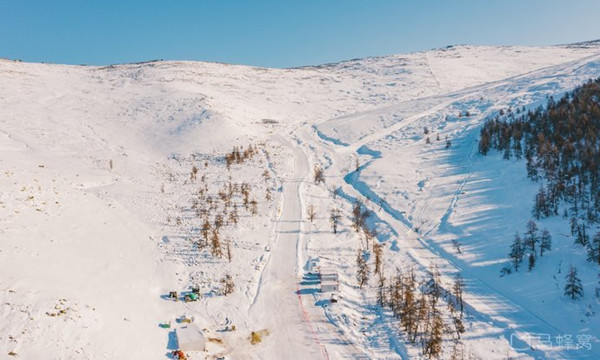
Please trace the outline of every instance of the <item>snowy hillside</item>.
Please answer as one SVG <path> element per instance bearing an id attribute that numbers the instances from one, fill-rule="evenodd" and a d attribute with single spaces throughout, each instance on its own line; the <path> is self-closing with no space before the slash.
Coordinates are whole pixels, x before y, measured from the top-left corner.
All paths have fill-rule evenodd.
<path id="1" fill-rule="evenodd" d="M 422 345 L 413 344 L 389 308 L 377 306 L 378 276 L 374 274 L 374 244 L 381 244 L 384 276 L 390 285 L 398 269 L 414 271 L 417 281 L 426 280 L 431 269 L 437 269 L 442 287 L 449 291 L 458 272 L 464 278 L 465 330 L 458 339 L 448 333 L 444 337 L 441 359 L 461 351 L 465 358 L 496 359 L 514 358 L 573 359 L 600 357 L 600 303 L 592 293 L 598 285 L 598 266 L 585 261 L 585 252 L 573 245 L 568 222 L 560 217 L 538 221 L 553 234 L 554 246 L 533 271 L 500 276 L 515 231 L 524 232 L 537 186 L 527 179 L 524 162 L 477 155 L 477 141 L 483 120 L 503 109 L 532 108 L 600 74 L 600 42 L 551 47 L 503 47 L 457 46 L 437 50 L 292 69 L 270 69 L 202 62 L 156 62 L 96 67 L 0 62 L 0 319 L 0 358 L 41 359 L 166 359 L 177 346 L 175 334 L 191 320 L 204 332 L 208 351 L 189 354 L 190 358 L 273 359 L 404 359 L 421 357 Z M 308 274 L 307 261 L 313 259 L 339 273 L 338 303 L 329 303 L 330 294 L 319 292 L 319 281 Z M 561 295 L 569 263 L 578 266 L 586 296 L 575 302 Z M 364 226 L 373 230 L 374 239 L 352 228 L 352 210 L 357 199 L 371 212 Z M 361 248 L 372 274 L 365 287 L 358 288 L 356 257 Z M 187 292 L 198 286 L 200 301 L 186 302 L 169 300 L 169 291 Z M 441 318 L 448 325 L 453 319 L 445 298 L 439 304 Z M 324 169 L 324 184 L 314 182 L 314 167 Z M 339 213 L 339 227 L 334 235 L 331 222 L 334 213 Z M 571 347 L 556 341 L 571 335 Z M 310 221 L 307 214 L 312 206 L 316 214 Z M 591 347 L 578 346 L 586 338 Z"/>

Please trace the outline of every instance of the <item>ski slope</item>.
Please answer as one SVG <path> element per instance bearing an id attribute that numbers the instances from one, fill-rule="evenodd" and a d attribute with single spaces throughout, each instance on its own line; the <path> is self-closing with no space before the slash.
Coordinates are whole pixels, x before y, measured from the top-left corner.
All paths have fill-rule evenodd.
<path id="1" fill-rule="evenodd" d="M 558 359 L 599 358 L 598 302 L 593 295 L 598 269 L 585 261 L 584 250 L 572 245 L 566 220 L 559 217 L 538 222 L 552 232 L 555 247 L 532 271 L 500 277 L 514 232 L 523 231 L 537 186 L 526 178 L 524 162 L 502 160 L 499 154 L 484 158 L 476 153 L 478 130 L 486 117 L 506 108 L 534 107 L 600 74 L 600 43 L 592 42 L 552 47 L 509 47 L 457 46 L 422 52 L 292 69 L 270 69 L 200 62 L 156 62 L 96 67 L 22 63 L 0 59 L 0 190 L 0 357 L 66 359 L 169 358 L 178 317 L 192 315 L 209 340 L 207 353 L 189 354 L 192 360 L 222 356 L 233 359 L 418 359 L 421 347 L 408 344 L 390 313 L 375 306 L 375 278 L 365 290 L 357 289 L 355 258 L 362 241 L 350 227 L 351 202 L 361 197 L 374 213 L 370 220 L 384 249 L 386 275 L 392 276 L 395 268 L 412 265 L 422 274 L 434 264 L 441 270 L 443 282 L 449 286 L 455 273 L 461 272 L 466 281 L 467 329 L 461 340 L 470 356 L 483 359 L 527 358 Z M 193 244 L 200 226 L 189 205 L 200 184 L 189 177 L 191 166 L 197 166 L 214 193 L 228 181 L 249 182 L 259 203 L 256 217 L 242 211 L 238 225 L 228 227 L 225 235 L 232 240 L 233 260 L 215 259 Z M 335 305 L 306 274 L 307 259 L 317 257 L 322 265 L 339 269 L 341 290 Z M 590 350 L 527 343 L 535 335 L 591 335 Z M 564 273 L 571 262 L 579 267 L 587 296 L 576 303 L 563 297 Z M 217 157 L 235 146 L 258 145 L 256 158 L 227 170 Z M 165 298 L 170 290 L 184 291 L 200 283 L 203 296 L 198 303 L 173 302 Z M 227 296 L 218 295 L 223 274 L 233 274 L 236 292 Z M 328 213 L 333 207 L 342 210 L 340 232 L 333 236 Z M 326 185 L 315 185 L 312 177 L 315 164 L 324 167 Z M 248 340 L 252 331 L 263 331 L 262 342 L 252 345 Z M 318 208 L 314 222 L 307 221 L 307 206 Z M 444 358 L 449 358 L 451 341 L 444 344 Z M 273 189 L 273 200 L 264 200 L 265 190 Z M 431 144 L 426 144 L 423 128 L 428 127 Z M 460 242 L 462 253 L 456 253 L 452 240 Z M 236 331 L 223 331 L 225 325 L 235 323 Z M 171 322 L 170 330 L 158 325 Z M 446 135 L 453 145 L 447 150 Z M 272 177 L 261 179 L 264 170 Z"/>

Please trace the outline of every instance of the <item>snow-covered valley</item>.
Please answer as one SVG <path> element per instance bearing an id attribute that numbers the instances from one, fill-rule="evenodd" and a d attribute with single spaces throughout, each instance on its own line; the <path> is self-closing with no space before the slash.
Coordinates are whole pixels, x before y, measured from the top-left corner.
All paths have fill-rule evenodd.
<path id="1" fill-rule="evenodd" d="M 533 269 L 500 277 L 514 234 L 524 231 L 538 186 L 527 178 L 524 162 L 494 153 L 484 157 L 477 152 L 478 133 L 485 119 L 505 109 L 534 108 L 600 75 L 600 41 L 552 47 L 509 47 L 457 46 L 423 52 L 290 69 L 271 69 L 203 62 L 155 62 L 98 67 L 34 64 L 0 59 L 0 358 L 41 359 L 167 359 L 177 347 L 174 334 L 191 320 L 205 335 L 207 351 L 188 353 L 190 359 L 417 359 L 423 356 L 421 343 L 412 344 L 392 310 L 377 305 L 378 277 L 374 273 L 362 289 L 357 282 L 357 252 L 364 249 L 369 266 L 373 268 L 375 243 L 381 247 L 385 280 L 392 281 L 398 271 L 414 271 L 417 281 L 425 280 L 434 268 L 444 289 L 450 290 L 459 272 L 464 280 L 465 332 L 444 337 L 441 359 L 569 359 L 600 358 L 600 300 L 593 294 L 598 284 L 598 265 L 586 261 L 585 250 L 573 244 L 568 221 L 557 215 L 537 222 L 552 233 L 553 247 Z M 318 259 L 319 266 L 337 271 L 340 287 L 335 304 L 308 272 L 309 259 Z M 569 263 L 578 267 L 586 295 L 576 302 L 562 295 Z M 352 227 L 353 206 L 358 199 L 370 213 L 366 226 L 373 229 L 372 240 Z M 199 301 L 172 301 L 168 292 L 188 293 L 198 286 Z M 440 315 L 451 330 L 452 310 L 440 299 Z M 323 170 L 323 182 L 314 182 L 315 167 Z M 337 214 L 338 228 L 332 232 L 332 216 Z M 245 155 L 228 157 L 237 148 Z"/>

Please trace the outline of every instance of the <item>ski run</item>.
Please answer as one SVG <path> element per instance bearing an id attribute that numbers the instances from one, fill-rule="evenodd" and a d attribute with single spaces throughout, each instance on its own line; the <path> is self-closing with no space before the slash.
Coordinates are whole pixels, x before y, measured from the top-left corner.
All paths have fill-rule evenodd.
<path id="1" fill-rule="evenodd" d="M 584 248 L 574 245 L 568 221 L 560 215 L 535 221 L 552 234 L 553 247 L 531 270 L 501 276 L 515 232 L 524 232 L 539 185 L 527 178 L 524 160 L 502 160 L 502 153 L 478 154 L 478 142 L 483 121 L 509 109 L 534 109 L 600 75 L 600 41 L 548 47 L 455 46 L 422 52 L 289 69 L 271 69 L 214 63 L 166 61 L 94 67 L 0 61 L 0 359 L 173 359 L 178 348 L 201 346 L 201 351 L 183 351 L 188 359 L 426 359 L 432 350 L 437 316 L 444 325 L 438 359 L 600 359 L 600 300 L 593 294 L 598 284 L 598 265 L 587 262 Z M 431 278 L 442 291 L 426 325 L 416 324 L 414 340 L 390 306 L 378 306 L 380 279 L 388 290 L 399 274 L 414 278 L 417 301 Z M 575 301 L 562 294 L 570 264 L 577 267 L 585 297 Z M 456 330 L 458 298 L 454 291 L 457 276 L 461 278 L 462 332 Z M 360 261 L 370 274 L 360 287 Z M 335 290 L 322 291 L 326 283 Z"/>

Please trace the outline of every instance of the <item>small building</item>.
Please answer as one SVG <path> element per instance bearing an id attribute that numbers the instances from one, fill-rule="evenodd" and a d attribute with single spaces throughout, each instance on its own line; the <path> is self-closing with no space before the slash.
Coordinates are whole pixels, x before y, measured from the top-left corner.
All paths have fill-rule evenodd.
<path id="1" fill-rule="evenodd" d="M 321 291 L 322 293 L 329 292 L 334 292 L 339 290 L 339 283 L 337 279 L 336 280 L 330 279 L 322 279 L 321 282 Z"/>
<path id="2" fill-rule="evenodd" d="M 339 290 L 339 278 L 337 273 L 334 269 L 330 268 L 324 268 L 324 267 L 320 269 L 319 276 L 321 284 L 321 292 L 330 292 Z"/>
<path id="3" fill-rule="evenodd" d="M 178 349 L 185 352 L 189 352 L 204 351 L 206 348 L 206 344 L 204 336 L 201 330 L 197 328 L 197 326 L 193 324 L 189 324 L 187 326 L 176 329 L 176 334 Z"/>

